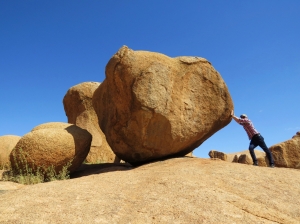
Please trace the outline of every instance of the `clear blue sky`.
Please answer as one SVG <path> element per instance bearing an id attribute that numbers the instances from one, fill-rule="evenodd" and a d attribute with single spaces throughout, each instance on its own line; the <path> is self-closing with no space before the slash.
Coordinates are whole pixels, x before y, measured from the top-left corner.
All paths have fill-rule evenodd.
<path id="1" fill-rule="evenodd" d="M 128 1 L 74 0 L 6 0 L 1 0 L 0 8 L 0 136 L 10 134 L 22 136 L 39 124 L 54 121 L 67 122 L 62 103 L 62 99 L 70 87 L 85 81 L 103 81 L 105 77 L 105 65 L 111 57 L 123 44 L 134 50 L 143 50 L 159 52 L 172 57 L 181 56 L 199 56 L 208 59 L 220 73 L 227 85 L 234 103 L 236 114 L 246 113 L 264 137 L 268 146 L 290 139 L 300 128 L 300 87 L 300 0 L 186 0 L 153 0 L 149 1 L 135 0 Z M 229 125 L 219 131 L 193 152 L 196 156 L 207 157 L 208 152 L 213 149 L 229 153 L 247 149 L 249 142 L 246 134 L 241 126 L 232 121 Z"/>

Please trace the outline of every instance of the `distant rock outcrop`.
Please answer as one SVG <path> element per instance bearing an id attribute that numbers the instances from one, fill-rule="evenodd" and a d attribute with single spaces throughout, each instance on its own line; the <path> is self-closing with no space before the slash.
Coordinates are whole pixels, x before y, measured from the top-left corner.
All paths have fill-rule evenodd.
<path id="1" fill-rule="evenodd" d="M 253 162 L 251 158 L 251 157 L 246 154 L 241 154 L 238 159 L 238 163 L 247 164 L 253 164 Z"/>
<path id="2" fill-rule="evenodd" d="M 248 150 L 243 151 L 234 153 L 226 154 L 225 153 L 213 150 L 212 149 L 209 153 L 210 158 L 216 158 L 230 162 L 240 163 L 245 164 L 251 164 L 252 166 L 253 162 L 251 156 Z M 263 167 L 268 166 L 269 163 L 267 158 L 264 152 L 259 150 L 255 150 L 256 158 L 257 156 L 258 165 Z"/>
<path id="3" fill-rule="evenodd" d="M 101 162 L 108 163 L 116 161 L 120 161 L 113 152 L 107 142 L 105 136 L 101 130 L 98 123 L 98 118 L 93 107 L 92 103 L 92 99 L 94 92 L 99 86 L 102 83 L 96 82 L 85 82 L 74 86 L 69 89 L 63 99 L 63 103 L 66 114 L 68 118 L 68 123 L 74 124 L 88 131 L 92 134 L 93 138 L 91 145 L 90 151 L 86 159 L 86 162 L 91 163 L 97 163 Z"/>
<path id="4" fill-rule="evenodd" d="M 3 135 L 5 136 L 0 136 L 0 167 L 3 167 L 8 166 L 9 162 L 9 156 L 11 152 L 17 143 L 21 138 L 20 136 L 10 135 Z"/>
<path id="5" fill-rule="evenodd" d="M 198 57 L 183 57 L 171 58 L 163 54 L 143 51 L 133 51 L 124 45 L 110 60 L 106 67 L 106 79 L 95 92 L 93 98 L 93 104 L 98 117 L 100 126 L 106 137 L 109 144 L 116 155 L 123 160 L 135 164 L 143 163 L 161 158 L 186 155 L 200 145 L 213 134 L 228 124 L 231 120 L 230 114 L 233 108 L 233 104 L 227 87 L 221 76 L 206 59 Z"/>
<path id="6" fill-rule="evenodd" d="M 63 169 L 63 167 L 69 166 L 68 169 L 71 172 L 75 171 L 82 163 L 85 159 L 89 152 L 92 139 L 91 133 L 75 125 L 58 122 L 53 122 L 51 123 L 47 123 L 36 127 L 30 132 L 23 136 L 18 142 L 10 155 L 10 160 L 13 171 L 26 170 L 26 165 L 35 172 L 39 169 L 44 171 L 51 167 L 58 173 Z"/>
<path id="7" fill-rule="evenodd" d="M 220 159 L 226 161 L 227 161 L 227 155 L 225 153 L 213 150 L 212 149 L 209 153 L 210 158 Z"/>
<path id="8" fill-rule="evenodd" d="M 276 166 L 280 167 L 295 168 L 300 169 L 300 132 L 297 132 L 295 136 L 292 137 L 292 139 L 274 145 L 270 147 L 270 149 L 273 155 L 275 164 Z"/>

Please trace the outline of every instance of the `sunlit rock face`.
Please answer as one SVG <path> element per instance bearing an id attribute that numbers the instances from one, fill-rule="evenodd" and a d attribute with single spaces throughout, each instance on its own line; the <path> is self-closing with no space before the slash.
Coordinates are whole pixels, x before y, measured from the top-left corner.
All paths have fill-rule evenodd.
<path id="1" fill-rule="evenodd" d="M 133 51 L 124 45 L 109 61 L 106 67 L 106 79 L 95 92 L 93 98 L 93 104 L 99 120 L 99 124 L 106 137 L 109 144 L 118 157 L 133 164 L 169 157 L 186 155 L 197 147 L 216 132 L 228 124 L 231 120 L 231 112 L 233 108 L 233 103 L 226 85 L 221 76 L 206 59 L 198 57 L 181 57 L 171 58 L 163 54 L 144 51 Z"/>
<path id="2" fill-rule="evenodd" d="M 94 92 L 99 86 L 102 83 L 98 82 L 84 82 L 70 88 L 65 95 L 63 99 L 63 103 L 66 114 L 68 118 L 68 122 L 76 125 L 90 132 L 93 137 L 91 145 L 90 151 L 85 161 L 88 163 L 109 163 L 119 161 L 111 149 L 106 140 L 105 136 L 101 130 L 98 124 L 98 118 L 94 110 L 92 103 L 92 99 Z"/>
<path id="3" fill-rule="evenodd" d="M 270 151 L 272 152 L 274 159 L 275 165 L 281 167 L 295 168 L 300 169 L 300 132 L 297 132 L 295 136 L 288 140 L 274 145 L 270 147 Z"/>
<path id="4" fill-rule="evenodd" d="M 33 173 L 40 171 L 46 173 L 49 168 L 53 169 L 58 175 L 65 167 L 72 173 L 82 164 L 89 152 L 92 139 L 92 135 L 86 130 L 75 125 L 61 122 L 51 122 L 49 123 L 45 123 L 35 127 L 32 131 L 24 135 L 18 142 L 10 154 L 10 160 L 12 169 L 17 173 L 32 170 Z"/>

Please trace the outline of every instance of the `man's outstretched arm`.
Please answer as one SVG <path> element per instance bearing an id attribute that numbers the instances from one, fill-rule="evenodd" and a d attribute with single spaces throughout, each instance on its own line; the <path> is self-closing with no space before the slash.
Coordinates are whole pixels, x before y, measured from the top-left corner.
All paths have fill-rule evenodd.
<path id="1" fill-rule="evenodd" d="M 238 123 L 239 123 L 239 118 L 234 115 L 234 111 L 232 109 L 231 115 L 234 120 Z"/>

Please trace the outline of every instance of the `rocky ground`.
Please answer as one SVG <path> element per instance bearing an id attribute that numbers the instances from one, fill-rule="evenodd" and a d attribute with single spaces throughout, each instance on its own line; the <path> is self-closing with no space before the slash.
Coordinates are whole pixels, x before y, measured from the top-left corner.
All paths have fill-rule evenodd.
<path id="1" fill-rule="evenodd" d="M 97 165 L 84 165 L 81 170 L 74 174 L 70 180 L 58 181 L 27 186 L 9 182 L 0 181 L 0 223 L 152 223 L 300 223 L 300 171 L 295 169 L 259 167 L 216 160 L 186 157 L 167 160 L 134 168 L 128 165 L 101 164 Z"/>

